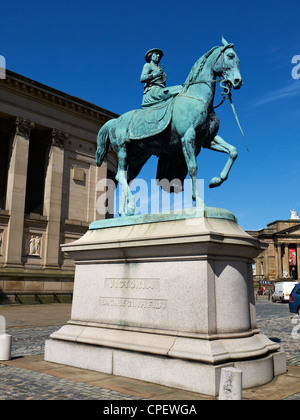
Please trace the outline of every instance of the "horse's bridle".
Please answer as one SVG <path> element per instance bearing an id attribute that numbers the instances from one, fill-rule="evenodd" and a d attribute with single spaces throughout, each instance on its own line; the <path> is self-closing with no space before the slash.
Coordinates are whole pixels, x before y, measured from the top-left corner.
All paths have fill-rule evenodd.
<path id="1" fill-rule="evenodd" d="M 220 94 L 224 96 L 221 102 L 221 103 L 214 107 L 212 108 L 217 108 L 223 104 L 226 99 L 229 99 L 229 95 L 231 94 L 231 87 L 226 84 L 224 84 L 226 79 L 224 78 L 222 79 L 204 80 L 200 80 L 193 82 L 188 83 L 186 89 L 184 88 L 185 84 L 183 84 L 183 91 L 179 94 L 191 98 L 198 99 L 198 98 L 187 95 L 185 93 L 188 87 L 195 84 L 199 84 L 203 83 L 208 85 L 211 89 L 210 83 L 220 83 L 221 88 L 225 91 Z M 222 69 L 224 69 L 224 53 L 226 49 L 235 47 L 234 46 L 233 42 L 223 47 L 215 60 L 214 65 L 216 64 L 220 57 L 222 57 Z M 202 99 L 201 102 L 203 102 Z"/>
<path id="2" fill-rule="evenodd" d="M 226 80 L 224 77 L 223 79 L 207 80 L 201 80 L 193 82 L 188 83 L 188 88 L 190 85 L 204 83 L 211 87 L 208 83 L 220 83 L 220 87 L 224 90 L 221 94 L 223 97 L 222 101 L 217 105 L 212 108 L 215 109 L 219 107 L 224 103 L 226 99 L 229 99 L 232 109 L 238 125 L 242 134 L 244 138 L 247 151 L 249 152 L 244 132 L 243 131 L 238 118 L 232 99 L 231 86 L 226 84 Z M 229 43 L 222 48 L 215 61 L 214 65 L 216 64 L 220 57 L 222 57 L 222 69 L 224 72 L 224 52 L 229 48 L 234 48 L 234 43 Z M 207 105 L 205 101 L 200 98 L 193 97 L 185 94 L 185 91 L 182 91 L 179 95 L 185 96 L 192 99 L 196 99 L 203 103 L 206 107 Z M 185 86 L 185 84 L 182 85 Z"/>
<path id="3" fill-rule="evenodd" d="M 233 43 L 229 44 L 228 44 L 222 48 L 222 49 L 218 55 L 214 63 L 214 65 L 216 64 L 220 57 L 222 57 L 222 69 L 224 69 L 224 55 L 223 55 L 226 49 L 235 47 Z M 212 80 L 201 80 L 193 82 L 188 83 L 187 86 L 189 87 L 190 85 L 204 83 L 215 83 L 220 82 L 220 83 L 224 82 L 225 79 L 214 79 Z M 185 84 L 182 85 L 185 86 Z"/>

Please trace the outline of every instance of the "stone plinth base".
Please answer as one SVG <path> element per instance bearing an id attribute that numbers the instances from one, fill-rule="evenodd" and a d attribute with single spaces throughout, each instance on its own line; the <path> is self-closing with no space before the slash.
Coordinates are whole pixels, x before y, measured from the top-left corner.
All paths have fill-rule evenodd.
<path id="1" fill-rule="evenodd" d="M 243 388 L 258 386 L 269 382 L 274 378 L 275 373 L 280 374 L 286 371 L 285 353 L 278 352 L 265 357 L 252 360 L 214 365 L 191 361 L 179 358 L 156 356 L 141 352 L 116 350 L 112 348 L 66 341 L 66 336 L 63 341 L 53 340 L 46 341 L 46 360 L 50 361 L 120 376 L 128 377 L 158 384 L 213 396 L 218 396 L 221 372 L 222 367 L 235 367 L 243 370 Z"/>
<path id="2" fill-rule="evenodd" d="M 104 221 L 92 228 L 79 240 L 63 247 L 76 262 L 75 280 L 71 320 L 46 342 L 45 356 L 46 360 L 117 375 L 125 376 L 215 396 L 218 394 L 221 368 L 231 366 L 241 369 L 243 373 L 243 388 L 265 384 L 286 370 L 285 354 L 279 351 L 279 346 L 260 333 L 256 326 L 255 307 L 251 263 L 265 245 L 246 234 L 228 212 L 214 211 L 214 217 L 200 217 L 196 214 L 188 217 L 164 218 L 162 222 L 158 216 L 137 219 L 136 224 L 126 224 L 127 217 L 123 222 Z"/>

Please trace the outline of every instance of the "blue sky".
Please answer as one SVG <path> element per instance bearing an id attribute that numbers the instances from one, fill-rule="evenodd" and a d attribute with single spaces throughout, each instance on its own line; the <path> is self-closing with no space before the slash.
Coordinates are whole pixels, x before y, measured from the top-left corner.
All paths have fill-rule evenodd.
<path id="1" fill-rule="evenodd" d="M 219 133 L 224 139 L 238 148 L 239 156 L 232 169 L 228 181 L 218 188 L 210 190 L 208 186 L 210 179 L 219 174 L 226 162 L 226 156 L 206 149 L 202 150 L 198 158 L 198 178 L 203 179 L 206 205 L 225 208 L 233 212 L 244 229 L 258 229 L 275 220 L 289 218 L 291 209 L 296 209 L 300 213 L 299 183 L 300 179 L 300 80 L 292 78 L 292 57 L 300 54 L 299 1 L 217 1 L 210 3 L 193 0 L 177 1 L 166 0 L 146 2 L 134 0 L 121 1 L 79 0 L 42 2 L 37 0 L 17 0 L 1 4 L 0 52 L 5 58 L 8 69 L 75 96 L 79 97 L 111 111 L 121 114 L 132 109 L 140 108 L 143 88 L 139 80 L 145 53 L 150 48 L 157 47 L 163 49 L 165 55 L 162 61 L 168 77 L 167 85 L 182 84 L 196 60 L 213 46 L 220 45 L 222 35 L 233 44 L 240 59 L 240 68 L 244 83 L 240 90 L 233 93 L 233 98 L 250 150 L 248 154 L 228 101 L 217 112 L 221 122 Z M 148 181 L 156 175 L 156 161 L 153 157 L 140 175 Z M 215 104 L 220 101 L 220 90 L 216 91 Z"/>

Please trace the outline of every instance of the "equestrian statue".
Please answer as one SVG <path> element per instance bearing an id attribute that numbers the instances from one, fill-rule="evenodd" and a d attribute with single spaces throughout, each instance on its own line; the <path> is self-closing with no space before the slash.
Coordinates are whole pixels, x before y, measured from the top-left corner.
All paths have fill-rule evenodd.
<path id="1" fill-rule="evenodd" d="M 143 68 L 140 81 L 145 84 L 143 97 L 142 108 L 128 112 L 115 119 L 111 119 L 103 125 L 98 134 L 97 141 L 96 162 L 98 166 L 102 165 L 110 145 L 116 153 L 118 158 L 118 168 L 116 179 L 120 184 L 122 191 L 122 196 L 119 207 L 120 216 L 133 215 L 135 210 L 135 200 L 129 186 L 131 181 L 135 179 L 148 159 L 154 154 L 158 157 L 157 173 L 156 178 L 158 183 L 163 180 L 173 181 L 177 180 L 182 184 L 188 173 L 192 181 L 192 194 L 196 207 L 205 205 L 199 195 L 197 188 L 197 163 L 196 159 L 202 147 L 228 154 L 228 159 L 220 175 L 211 179 L 209 187 L 213 188 L 221 185 L 228 177 L 229 172 L 237 156 L 237 149 L 218 135 L 219 120 L 214 110 L 213 103 L 217 81 L 224 89 L 224 98 L 228 97 L 231 102 L 231 88 L 239 89 L 243 83 L 239 69 L 239 60 L 233 45 L 222 38 L 222 46 L 214 47 L 196 61 L 183 85 L 166 87 L 166 75 L 159 63 L 163 55 L 162 50 L 154 48 L 148 51 L 145 57 L 146 63 Z M 165 184 L 161 183 L 163 190 Z"/>

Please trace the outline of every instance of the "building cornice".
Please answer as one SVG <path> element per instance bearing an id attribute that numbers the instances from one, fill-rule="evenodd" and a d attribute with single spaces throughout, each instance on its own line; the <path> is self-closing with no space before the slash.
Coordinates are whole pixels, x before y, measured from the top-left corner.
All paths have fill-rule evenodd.
<path id="1" fill-rule="evenodd" d="M 6 79 L 2 79 L 0 82 L 0 87 L 2 84 L 5 86 L 13 85 L 17 89 L 27 92 L 31 95 L 35 95 L 37 98 L 42 99 L 47 102 L 54 103 L 73 111 L 91 117 L 100 121 L 105 121 L 113 118 L 117 118 L 119 115 L 98 106 L 94 104 L 63 92 L 13 72 L 9 70 L 6 70 Z"/>
<path id="2" fill-rule="evenodd" d="M 273 225 L 275 225 L 279 223 L 284 223 L 299 224 L 300 222 L 300 220 L 298 219 L 291 219 L 283 220 L 279 219 L 281 220 L 277 220 L 268 224 L 267 223 L 267 227 L 269 227 Z"/>
<path id="3" fill-rule="evenodd" d="M 300 231 L 300 223 L 296 221 L 297 223 L 292 226 L 284 228 L 279 231 L 275 231 L 271 229 L 266 228 L 258 231 L 251 230 L 245 231 L 252 236 L 257 237 L 260 239 L 264 240 L 269 239 L 274 241 L 277 242 L 277 239 L 283 240 L 287 238 L 286 237 L 294 232 Z M 288 236 L 288 241 L 291 242 L 292 238 L 296 239 L 300 238 L 300 233 L 292 235 L 294 236 Z M 288 222 L 286 221 L 281 221 L 284 222 Z"/>
<path id="4" fill-rule="evenodd" d="M 289 227 L 288 227 L 277 232 L 276 235 L 277 236 L 282 236 L 295 232 L 300 231 L 300 223 L 298 222 L 299 223 L 293 226 Z"/>

